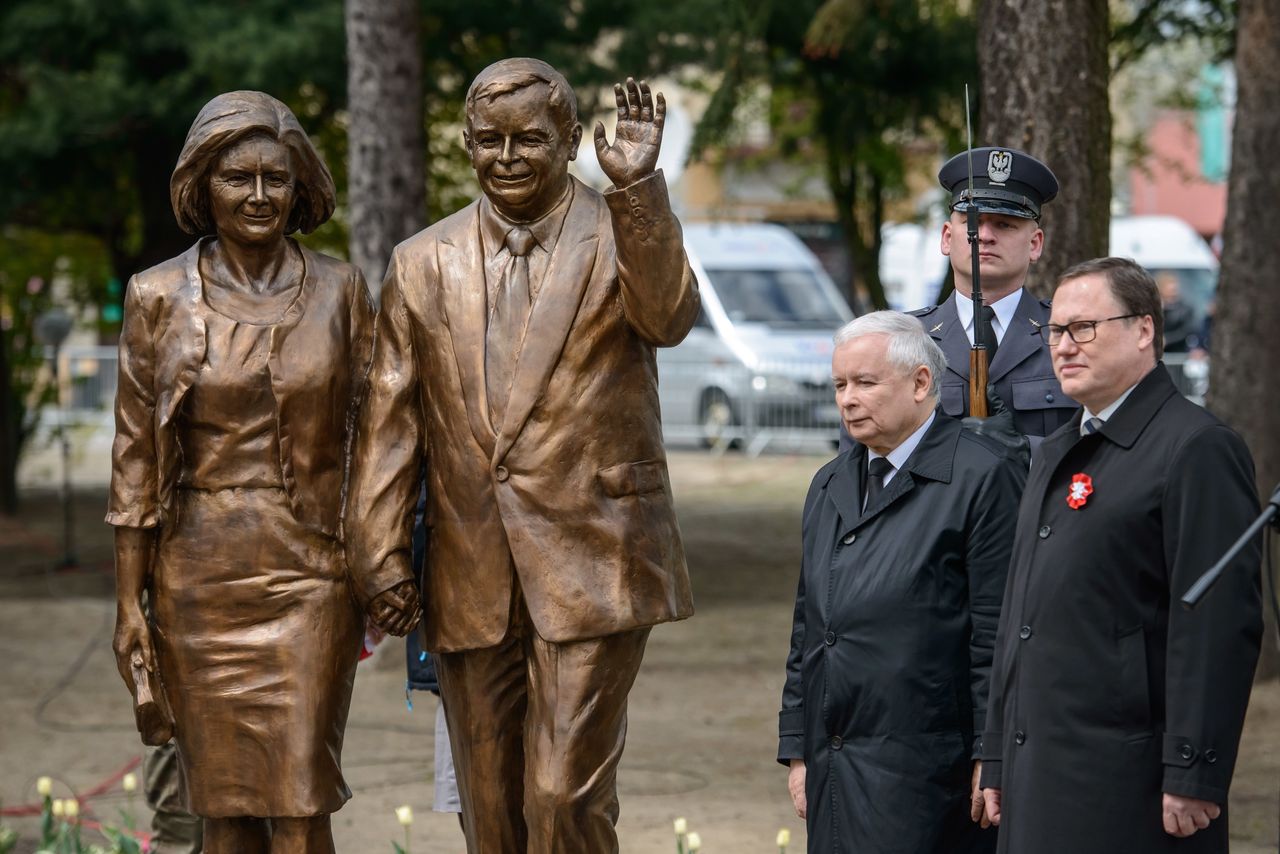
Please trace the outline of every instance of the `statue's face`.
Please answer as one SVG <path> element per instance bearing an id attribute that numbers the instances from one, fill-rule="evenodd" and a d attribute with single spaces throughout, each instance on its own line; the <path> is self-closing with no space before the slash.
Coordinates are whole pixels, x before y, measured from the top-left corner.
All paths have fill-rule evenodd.
<path id="1" fill-rule="evenodd" d="M 296 196 L 296 187 L 291 155 L 287 147 L 268 137 L 259 135 L 245 138 L 222 152 L 209 177 L 209 192 L 212 217 L 219 237 L 247 245 L 265 245 L 280 239 L 285 231 Z"/>
<path id="2" fill-rule="evenodd" d="M 503 215 L 519 220 L 531 220 L 542 216 L 557 202 L 565 190 L 568 179 L 568 162 L 575 157 L 580 130 L 576 128 L 568 135 L 563 134 L 547 102 L 548 88 L 539 84 L 475 103 L 470 124 L 464 136 L 473 167 L 483 191 Z"/>

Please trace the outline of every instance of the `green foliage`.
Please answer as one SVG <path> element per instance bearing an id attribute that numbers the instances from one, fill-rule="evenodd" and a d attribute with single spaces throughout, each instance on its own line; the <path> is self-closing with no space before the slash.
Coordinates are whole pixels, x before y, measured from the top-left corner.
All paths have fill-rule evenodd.
<path id="1" fill-rule="evenodd" d="M 767 149 L 753 153 L 756 160 L 821 165 L 856 272 L 877 308 L 887 305 L 879 280 L 878 263 L 881 227 L 887 202 L 905 192 L 906 151 L 922 139 L 945 151 L 957 147 L 963 122 L 963 83 L 977 81 L 974 20 L 955 0 L 797 0 L 793 2 L 736 0 L 725 6 L 740 26 L 725 40 L 722 81 L 695 136 L 695 152 L 704 154 L 732 139 L 737 112 L 754 90 L 767 86 L 772 142 Z"/>
<path id="2" fill-rule="evenodd" d="M 178 232 L 168 205 L 167 178 L 195 113 L 212 96 L 231 89 L 258 88 L 271 92 L 298 110 L 300 120 L 311 129 L 323 124 L 345 97 L 341 0 L 228 2 L 172 0 L 124 0 L 105 4 L 80 0 L 10 0 L 0 12 L 0 169 L 6 176 L 6 191 L 0 198 L 0 221 L 54 231 L 73 231 L 98 236 L 109 251 L 114 274 L 120 279 L 185 247 L 191 240 Z"/>
<path id="3" fill-rule="evenodd" d="M 1233 53 L 1238 0 L 1115 0 L 1111 3 L 1112 17 L 1111 59 L 1113 74 L 1156 46 L 1190 39 L 1205 41 L 1214 60 L 1223 61 Z"/>

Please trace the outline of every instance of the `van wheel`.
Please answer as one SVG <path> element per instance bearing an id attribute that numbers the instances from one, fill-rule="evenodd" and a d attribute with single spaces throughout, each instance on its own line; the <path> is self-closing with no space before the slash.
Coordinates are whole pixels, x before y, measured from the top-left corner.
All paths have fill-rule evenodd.
<path id="1" fill-rule="evenodd" d="M 704 392 L 700 406 L 699 421 L 703 446 L 735 449 L 741 446 L 740 439 L 730 437 L 732 430 L 739 422 L 728 396 L 720 389 L 711 389 Z"/>

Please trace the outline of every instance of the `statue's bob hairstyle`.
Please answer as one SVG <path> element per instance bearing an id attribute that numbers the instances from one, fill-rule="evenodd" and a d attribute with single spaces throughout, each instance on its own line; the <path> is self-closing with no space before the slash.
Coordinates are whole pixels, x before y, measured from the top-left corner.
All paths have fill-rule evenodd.
<path id="1" fill-rule="evenodd" d="M 309 233 L 329 219 L 335 209 L 335 188 L 332 176 L 294 115 L 285 104 L 265 93 L 254 91 L 234 91 L 217 96 L 203 107 L 192 124 L 170 181 L 171 204 L 179 226 L 190 235 L 208 235 L 215 231 L 210 210 L 208 188 L 209 173 L 223 152 L 247 137 L 263 135 L 280 143 L 290 150 L 295 182 L 295 200 L 285 231 Z"/>

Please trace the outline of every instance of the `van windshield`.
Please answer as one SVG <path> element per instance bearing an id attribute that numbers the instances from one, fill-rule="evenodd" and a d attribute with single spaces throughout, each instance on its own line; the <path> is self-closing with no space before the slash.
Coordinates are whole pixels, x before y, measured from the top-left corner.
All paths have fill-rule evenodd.
<path id="1" fill-rule="evenodd" d="M 773 326 L 815 326 L 834 329 L 846 321 L 847 311 L 837 304 L 812 271 L 801 270 L 706 270 L 729 320 L 736 323 L 761 323 Z"/>

